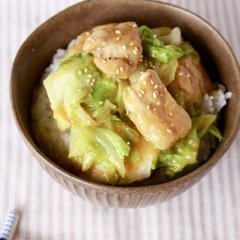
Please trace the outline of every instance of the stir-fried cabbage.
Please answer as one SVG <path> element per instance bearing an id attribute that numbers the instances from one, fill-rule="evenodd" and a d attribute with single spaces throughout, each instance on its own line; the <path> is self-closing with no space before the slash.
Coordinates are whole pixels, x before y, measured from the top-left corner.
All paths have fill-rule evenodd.
<path id="1" fill-rule="evenodd" d="M 164 168 L 166 175 L 173 177 L 182 171 L 187 166 L 196 164 L 200 159 L 199 151 L 205 143 L 211 142 L 210 147 L 222 139 L 222 135 L 216 126 L 217 114 L 208 114 L 201 111 L 201 102 L 203 95 L 213 90 L 213 85 L 201 64 L 199 55 L 190 44 L 184 41 L 181 35 L 181 31 L 178 27 L 174 28 L 163 27 L 152 29 L 146 26 L 139 27 L 134 23 L 129 22 L 118 24 L 108 24 L 94 28 L 78 37 L 74 45 L 69 49 L 65 58 L 59 65 L 57 70 L 49 75 L 43 82 L 49 98 L 54 117 L 60 131 L 70 130 L 69 160 L 80 174 L 90 180 L 110 184 L 127 184 L 149 178 L 154 170 L 158 168 Z M 128 70 L 124 69 L 119 63 L 126 63 Z M 126 33 L 131 33 L 134 39 L 130 36 L 126 37 Z M 170 140 L 163 143 L 163 139 Z M 95 42 L 97 38 L 101 42 Z"/>
<path id="2" fill-rule="evenodd" d="M 177 59 L 187 54 L 192 52 L 194 50 L 191 48 L 181 48 L 181 46 L 170 45 L 166 44 L 156 36 L 158 35 L 153 33 L 155 32 L 146 26 L 141 26 L 140 29 L 142 31 L 143 37 L 142 43 L 143 45 L 143 49 L 147 52 L 149 56 L 155 59 L 161 63 L 168 63 L 173 59 Z"/>
<path id="3" fill-rule="evenodd" d="M 204 114 L 200 114 L 200 115 L 192 119 L 193 123 L 192 129 L 189 132 L 185 137 L 168 150 L 164 151 L 160 154 L 158 163 L 156 167 L 162 167 L 160 166 L 166 167 L 166 174 L 172 177 L 177 173 L 182 171 L 187 165 L 191 165 L 197 163 L 199 150 L 200 148 L 201 140 L 214 136 L 220 141 L 222 137 L 218 129 L 213 125 L 216 119 L 215 115 Z"/>

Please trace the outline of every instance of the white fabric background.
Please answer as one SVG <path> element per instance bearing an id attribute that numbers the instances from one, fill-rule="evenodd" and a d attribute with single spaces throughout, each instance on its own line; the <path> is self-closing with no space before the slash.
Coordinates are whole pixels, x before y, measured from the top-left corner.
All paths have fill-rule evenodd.
<path id="1" fill-rule="evenodd" d="M 77 2 L 76 0 L 0 0 L 0 7 L 0 225 L 4 220 L 5 216 L 9 210 L 16 209 L 20 214 L 20 221 L 14 239 L 49 240 L 99 239 L 103 240 L 122 239 L 155 240 L 159 239 L 170 240 L 206 240 L 210 239 L 219 240 L 235 240 L 240 239 L 240 164 L 238 153 L 240 142 L 239 134 L 232 146 L 220 162 L 209 174 L 193 187 L 181 195 L 169 201 L 159 205 L 138 209 L 111 209 L 95 206 L 73 195 L 61 187 L 48 176 L 30 154 L 24 144 L 16 128 L 11 116 L 8 91 L 11 65 L 18 49 L 27 36 L 40 24 L 59 11 Z M 170 2 L 189 9 L 206 19 L 221 32 L 232 48 L 238 60 L 240 60 L 240 0 L 171 0 Z"/>

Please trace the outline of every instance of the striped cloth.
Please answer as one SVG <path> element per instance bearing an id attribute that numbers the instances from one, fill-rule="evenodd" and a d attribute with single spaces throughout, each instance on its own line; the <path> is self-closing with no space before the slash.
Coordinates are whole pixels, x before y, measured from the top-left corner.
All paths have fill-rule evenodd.
<path id="1" fill-rule="evenodd" d="M 219 240 L 235 240 L 240 239 L 240 166 L 238 147 L 240 143 L 240 134 L 236 139 L 231 148 L 216 167 L 204 178 L 200 182 L 183 194 L 169 201 L 159 205 L 138 209 L 111 209 L 95 206 L 69 193 L 52 180 L 40 167 L 27 150 L 13 122 L 10 110 L 8 87 L 11 65 L 19 46 L 29 34 L 41 23 L 57 12 L 77 2 L 76 0 L 43 0 L 39 1 L 27 0 L 0 0 L 0 7 L 0 223 L 3 222 L 8 211 L 15 209 L 20 213 L 20 221 L 14 239 L 25 240 L 66 240 L 83 239 L 106 240 L 121 239 L 156 240 L 160 239 L 173 240 L 206 240 L 210 239 Z M 235 53 L 238 60 L 240 60 L 240 0 L 202 0 L 198 1 L 182 0 L 171 0 L 170 2 L 189 9 L 206 19 L 219 30 L 229 43 Z"/>

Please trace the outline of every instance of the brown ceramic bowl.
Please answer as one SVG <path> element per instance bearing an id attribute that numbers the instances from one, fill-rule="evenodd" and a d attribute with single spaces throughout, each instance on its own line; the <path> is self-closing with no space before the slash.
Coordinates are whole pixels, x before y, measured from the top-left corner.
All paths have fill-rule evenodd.
<path id="1" fill-rule="evenodd" d="M 55 180 L 71 192 L 93 203 L 113 207 L 141 207 L 159 203 L 167 200 L 183 192 L 201 179 L 216 164 L 231 145 L 239 129 L 240 111 L 239 105 L 240 99 L 240 73 L 238 64 L 229 46 L 219 33 L 210 25 L 198 16 L 184 9 L 170 4 L 153 1 L 139 1 L 117 0 L 113 1 L 103 0 L 94 0 L 82 2 L 70 7 L 54 16 L 35 30 L 26 40 L 20 48 L 13 65 L 11 78 L 10 91 L 13 113 L 18 127 L 29 149 L 43 168 Z M 58 166 L 41 151 L 34 140 L 30 127 L 30 103 L 33 90 L 45 68 L 49 65 L 52 56 L 58 48 L 65 48 L 70 41 L 83 31 L 97 25 L 128 20 L 135 21 L 139 24 L 145 24 L 151 27 L 162 26 L 179 26 L 185 39 L 188 39 L 199 52 L 205 67 L 213 80 L 223 83 L 233 94 L 223 112 L 223 116 L 221 120 L 221 126 L 223 133 L 223 139 L 209 159 L 201 166 L 187 175 L 166 183 L 144 186 L 109 186 L 90 182 L 73 175 Z"/>

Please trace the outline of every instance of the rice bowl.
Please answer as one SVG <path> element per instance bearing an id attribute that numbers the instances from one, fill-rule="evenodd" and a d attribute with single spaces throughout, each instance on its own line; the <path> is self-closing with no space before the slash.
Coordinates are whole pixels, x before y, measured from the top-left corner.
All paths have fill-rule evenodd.
<path id="1" fill-rule="evenodd" d="M 209 26 L 205 21 L 193 14 L 185 10 L 169 4 L 149 1 L 136 2 L 117 1 L 112 2 L 106 1 L 88 1 L 76 5 L 64 11 L 50 20 L 35 31 L 21 48 L 15 60 L 13 67 L 11 85 L 11 97 L 14 115 L 18 126 L 28 147 L 44 169 L 58 182 L 73 193 L 82 197 L 94 203 L 100 204 L 104 206 L 121 207 L 136 207 L 159 203 L 171 198 L 184 191 L 194 184 L 208 172 L 218 161 L 230 146 L 238 131 L 239 127 L 239 110 L 235 108 L 239 102 L 238 92 L 240 91 L 239 82 L 239 68 L 235 58 L 229 47 L 216 30 Z M 227 90 L 232 92 L 232 96 L 223 112 L 223 116 L 221 120 L 221 128 L 223 132 L 223 139 L 209 160 L 196 170 L 178 179 L 166 183 L 149 186 L 131 187 L 108 186 L 100 184 L 93 183 L 78 177 L 68 172 L 53 162 L 49 156 L 40 149 L 32 135 L 30 127 L 29 116 L 29 106 L 33 90 L 39 81 L 44 70 L 50 63 L 49 60 L 59 48 L 65 48 L 70 41 L 76 37 L 79 33 L 101 23 L 121 21 L 130 19 L 153 26 L 157 21 L 161 21 L 162 25 L 168 24 L 175 27 L 177 22 L 181 28 L 186 39 L 192 40 L 197 39 L 194 43 L 199 52 L 203 53 L 203 62 L 211 76 L 217 81 L 225 86 Z M 100 3 L 103 13 L 100 18 L 96 13 Z M 113 11 L 108 14 L 105 13 L 109 8 L 111 4 L 111 9 L 118 9 L 118 11 Z M 83 27 L 77 24 L 79 18 L 83 19 Z M 84 20 L 86 14 L 93 20 L 89 22 Z M 56 25 L 60 27 L 60 31 L 54 32 Z M 67 29 L 69 29 L 67 36 L 62 34 Z M 163 13 L 161 16 L 156 13 L 160 11 Z M 119 7 L 124 2 L 124 8 Z M 66 27 L 70 23 L 71 29 Z M 143 10 L 142 6 L 143 2 L 145 7 Z M 230 97 L 229 93 L 225 98 Z M 43 102 L 46 100 L 43 95 Z M 44 43 L 48 39 L 48 44 Z"/>

